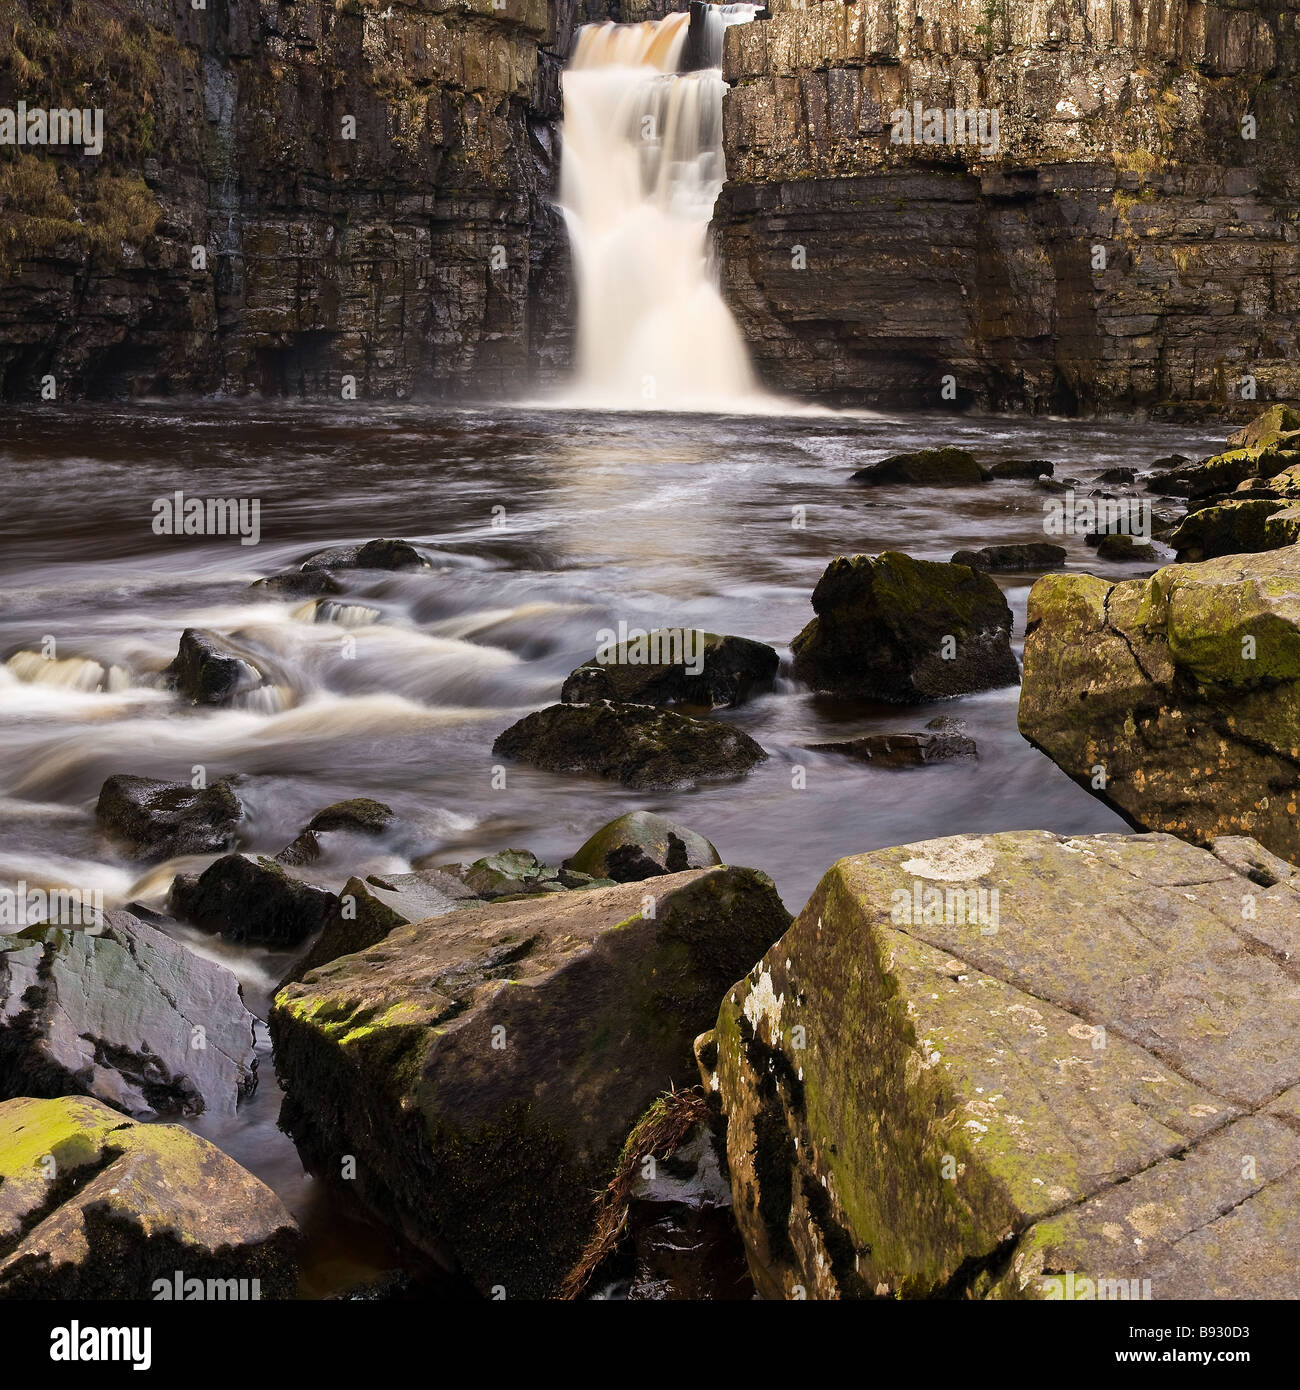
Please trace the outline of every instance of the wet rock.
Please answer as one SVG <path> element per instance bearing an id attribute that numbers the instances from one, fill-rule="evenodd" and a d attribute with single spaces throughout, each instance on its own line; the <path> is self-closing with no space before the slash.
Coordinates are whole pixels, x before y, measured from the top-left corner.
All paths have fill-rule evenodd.
<path id="1" fill-rule="evenodd" d="M 849 480 L 867 485 L 908 484 L 918 486 L 949 487 L 982 483 L 990 477 L 969 452 L 955 447 L 948 446 L 895 455 L 855 471 Z"/>
<path id="2" fill-rule="evenodd" d="M 217 853 L 232 849 L 244 811 L 235 790 L 240 778 L 222 778 L 204 788 L 123 774 L 111 775 L 102 786 L 95 812 L 100 829 L 133 859 L 155 861 L 188 854 Z"/>
<path id="3" fill-rule="evenodd" d="M 183 631 L 176 657 L 163 673 L 164 682 L 193 703 L 205 705 L 227 705 L 237 697 L 261 686 L 264 682 L 263 674 L 251 661 L 231 650 L 224 640 L 213 634 L 190 628 Z"/>
<path id="4" fill-rule="evenodd" d="M 360 546 L 333 547 L 316 553 L 303 562 L 302 571 L 308 572 L 358 568 L 395 571 L 428 568 L 428 562 L 410 542 L 398 539 L 374 539 Z"/>
<path id="5" fill-rule="evenodd" d="M 954 552 L 950 562 L 989 572 L 1021 573 L 1054 568 L 1065 565 L 1067 553 L 1064 547 L 1046 543 L 1027 543 L 987 546 L 977 550 L 965 549 Z"/>
<path id="6" fill-rule="evenodd" d="M 171 888 L 170 909 L 179 917 L 206 931 L 220 934 L 231 940 L 281 947 L 293 947 L 321 928 L 338 906 L 338 896 L 289 876 L 273 859 L 232 854 L 217 860 L 199 875 L 177 875 Z"/>
<path id="7" fill-rule="evenodd" d="M 591 773 L 636 790 L 662 790 L 693 786 L 700 782 L 740 777 L 768 756 L 746 733 L 722 723 L 694 719 L 650 706 L 599 703 L 587 705 L 558 704 L 529 715 L 499 735 L 493 745 L 493 752 L 551 772 Z"/>
<path id="8" fill-rule="evenodd" d="M 1266 531 L 1268 517 L 1288 509 L 1288 502 L 1279 498 L 1257 498 L 1242 500 L 1228 500 L 1190 512 L 1171 536 L 1170 542 L 1176 549 L 1178 562 L 1195 562 L 1224 555 L 1257 552 L 1273 548 L 1275 544 L 1286 544 L 1286 540 L 1274 541 Z"/>
<path id="9" fill-rule="evenodd" d="M 361 797 L 338 802 L 317 813 L 293 842 L 275 856 L 276 862 L 285 865 L 296 866 L 314 862 L 321 857 L 322 849 L 317 836 L 322 833 L 344 832 L 360 836 L 380 837 L 396 823 L 394 813 L 389 806 L 373 799 Z"/>
<path id="10" fill-rule="evenodd" d="M 1152 546 L 1124 533 L 1110 532 L 1099 536 L 1097 544 L 1097 554 L 1099 559 L 1120 562 L 1138 562 L 1155 563 L 1158 557 Z"/>
<path id="11" fill-rule="evenodd" d="M 640 881 L 651 877 L 722 864 L 716 848 L 704 837 L 660 815 L 641 810 L 623 815 L 597 830 L 565 864 L 567 870 L 620 882 Z"/>
<path id="12" fill-rule="evenodd" d="M 1286 1292 L 1300 1247 L 1300 1231 L 1287 1215 L 1300 1191 L 1300 1135 L 1279 1117 L 1300 1078 L 1300 1037 L 1292 1026 L 1300 985 L 1282 960 L 1299 945 L 1300 895 L 1288 882 L 1264 890 L 1213 854 L 1166 835 L 1069 837 L 1029 831 L 937 840 L 848 857 L 831 868 L 788 933 L 724 997 L 715 1029 L 697 1042 L 704 1082 L 722 1099 L 735 1212 L 760 1297 L 789 1299 L 800 1284 L 808 1297 L 1070 1297 L 1053 1278 L 1138 1281 L 1135 1291 L 1095 1297 L 1266 1298 Z M 1253 921 L 1241 913 L 1247 893 L 1258 907 Z"/>
<path id="13" fill-rule="evenodd" d="M 563 703 L 584 704 L 605 700 L 650 705 L 679 703 L 706 708 L 739 705 L 755 694 L 771 689 L 780 662 L 772 647 L 747 639 L 692 630 L 657 630 L 610 648 L 603 662 L 599 657 L 575 669 L 564 682 L 560 698 Z"/>
<path id="14" fill-rule="evenodd" d="M 221 966 L 198 956 L 154 927 L 123 911 L 108 909 L 100 930 L 35 927 L 0 939 L 0 1095 L 51 1096 L 83 1092 L 130 1114 L 233 1114 L 238 1100 L 256 1086 L 253 1018 L 244 1007 L 235 975 Z"/>
<path id="15" fill-rule="evenodd" d="M 849 740 L 806 745 L 815 751 L 841 753 L 860 761 L 891 768 L 922 766 L 953 759 L 978 756 L 976 742 L 965 734 L 965 724 L 961 721 L 941 717 L 929 722 L 924 731 L 868 735 Z"/>
<path id="16" fill-rule="evenodd" d="M 461 878 L 466 887 L 480 897 L 491 898 L 526 892 L 529 882 L 540 878 L 546 867 L 530 851 L 506 850 L 478 859 L 467 866 Z M 553 874 L 558 878 L 558 869 Z"/>
<path id="17" fill-rule="evenodd" d="M 1136 468 L 1123 466 L 1105 469 L 1097 476 L 1097 481 L 1101 483 L 1124 484 L 1131 484 L 1136 480 L 1137 472 Z"/>
<path id="18" fill-rule="evenodd" d="M 1070 477 L 1058 479 L 1050 477 L 1039 477 L 1035 482 L 1035 486 L 1040 490 L 1055 495 L 1064 494 L 1082 486 L 1080 480 Z"/>
<path id="19" fill-rule="evenodd" d="M 212 1144 L 178 1125 L 138 1124 L 94 1100 L 68 1097 L 56 1099 L 13 1098 L 0 1104 L 0 1299 L 145 1300 L 177 1296 L 176 1277 L 201 1281 L 207 1298 L 251 1298 L 254 1280 L 260 1299 L 292 1297 L 296 1286 L 298 1235 L 294 1221 L 274 1193 Z M 208 1292 L 208 1280 L 223 1281 L 220 1292 Z"/>
<path id="20" fill-rule="evenodd" d="M 249 586 L 249 592 L 259 593 L 278 598 L 297 599 L 338 595 L 344 592 L 343 587 L 327 569 L 309 570 L 289 570 L 259 579 Z"/>
<path id="21" fill-rule="evenodd" d="M 1221 835 L 1248 834 L 1285 858 L 1300 859 L 1297 813 L 1297 692 L 1300 687 L 1300 553 L 1290 547 L 1254 555 L 1224 557 L 1193 565 L 1167 565 L 1150 578 L 1111 583 L 1094 576 L 1052 575 L 1039 580 L 1029 595 L 1024 678 L 1019 714 L 1020 731 L 1074 778 L 1143 829 L 1170 831 L 1200 843 Z"/>
<path id="22" fill-rule="evenodd" d="M 785 929 L 789 919 L 767 876 L 746 869 L 716 868 L 611 888 L 467 908 L 443 917 L 436 932 L 417 924 L 397 928 L 380 944 L 326 966 L 278 993 L 271 1019 L 277 1070 L 287 1094 L 280 1121 L 313 1171 L 337 1173 L 341 1154 L 356 1155 L 356 1194 L 383 1221 L 432 1254 L 451 1252 L 480 1291 L 500 1284 L 513 1299 L 551 1295 L 585 1245 L 593 1222 L 592 1194 L 605 1186 L 628 1132 L 664 1087 L 692 1082 L 690 1038 L 714 1014 L 720 991 Z"/>
<path id="23" fill-rule="evenodd" d="M 1257 454 L 1247 449 L 1238 449 L 1214 456 L 1198 463 L 1182 465 L 1176 468 L 1151 474 L 1146 481 L 1148 491 L 1165 496 L 1176 496 L 1188 498 L 1203 498 L 1230 491 L 1243 481 L 1258 476 Z"/>
<path id="24" fill-rule="evenodd" d="M 1035 480 L 1041 477 L 1052 477 L 1055 470 L 1055 464 L 1047 460 L 1006 460 L 993 464 L 988 471 L 995 480 L 1017 479 Z"/>
<path id="25" fill-rule="evenodd" d="M 795 676 L 816 690 L 899 703 L 913 703 L 1016 683 L 1019 671 L 1010 644 L 1012 613 L 993 578 L 964 566 L 920 561 L 899 553 L 887 552 L 877 556 L 841 557 L 831 562 L 814 590 L 811 603 L 817 615 L 792 642 Z"/>

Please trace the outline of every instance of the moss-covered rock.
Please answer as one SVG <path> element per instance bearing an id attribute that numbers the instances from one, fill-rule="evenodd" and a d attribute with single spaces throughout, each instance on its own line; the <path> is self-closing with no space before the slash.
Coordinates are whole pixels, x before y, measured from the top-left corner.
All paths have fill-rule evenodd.
<path id="1" fill-rule="evenodd" d="M 492 752 L 552 772 L 591 773 L 639 791 L 690 787 L 700 782 L 741 777 L 768 756 L 745 732 L 724 723 L 691 718 L 651 706 L 604 702 L 587 705 L 557 704 L 526 716 L 496 738 Z"/>
<path id="2" fill-rule="evenodd" d="M 725 997 L 714 1029 L 696 1041 L 702 1076 L 724 1106 L 734 1207 L 762 1297 L 1057 1297 L 1047 1275 L 1151 1280 L 1151 1297 L 1270 1296 L 1280 1267 L 1300 1254 L 1295 1224 L 1277 1219 L 1293 1193 L 1300 1135 L 1262 1117 L 1300 1074 L 1300 1041 L 1290 1023 L 1300 985 L 1280 961 L 1299 944 L 1300 895 L 1292 881 L 1246 877 L 1240 841 L 1218 856 L 1166 836 L 1068 838 L 1037 831 L 929 841 L 843 859 L 828 872 L 789 931 Z M 1240 1154 L 1259 1154 L 1258 1170 L 1245 1179 Z M 1216 1272 L 1206 1255 L 1217 1247 L 1224 1263 Z"/>
<path id="3" fill-rule="evenodd" d="M 1196 562 L 1225 555 L 1258 552 L 1276 547 L 1266 528 L 1268 517 L 1287 508 L 1289 503 L 1279 498 L 1251 498 L 1242 500 L 1225 500 L 1189 513 L 1170 538 L 1179 562 Z"/>
<path id="4" fill-rule="evenodd" d="M 783 931 L 790 920 L 767 877 L 750 869 L 714 868 L 628 885 L 462 909 L 439 919 L 436 932 L 421 923 L 397 928 L 378 945 L 319 969 L 277 994 L 271 1020 L 277 1070 L 287 1095 L 281 1121 L 313 1172 L 338 1175 L 345 1154 L 356 1157 L 355 1193 L 382 1218 L 430 1253 L 452 1254 L 480 1290 L 501 1286 L 510 1298 L 552 1294 L 585 1245 L 593 1220 L 592 1196 L 609 1180 L 626 1135 L 663 1088 L 692 1080 L 691 1038 L 712 1019 L 721 990 Z"/>
<path id="5" fill-rule="evenodd" d="M 694 630 L 656 630 L 608 649 L 572 672 L 562 686 L 561 701 L 581 704 L 607 700 L 652 705 L 682 704 L 703 708 L 740 705 L 753 695 L 771 688 L 780 663 L 776 651 L 763 643 L 737 637 Z"/>
<path id="6" fill-rule="evenodd" d="M 243 1280 L 256 1281 L 258 1298 L 290 1298 L 296 1286 L 297 1226 L 273 1192 L 209 1142 L 178 1126 L 137 1124 L 95 1100 L 72 1097 L 57 1099 L 12 1098 L 0 1104 L 0 1299 L 122 1299 L 144 1301 L 156 1298 L 155 1280 L 173 1289 L 177 1271 L 190 1280 Z"/>
<path id="7" fill-rule="evenodd" d="M 101 830 L 133 859 L 156 861 L 187 854 L 220 853 L 234 848 L 244 811 L 236 791 L 239 778 L 223 778 L 197 790 L 188 783 L 174 783 L 119 773 L 105 780 L 94 811 Z"/>
<path id="8" fill-rule="evenodd" d="M 597 830 L 564 865 L 568 870 L 621 882 L 644 880 L 651 877 L 721 864 L 722 860 L 714 846 L 702 836 L 660 815 L 637 810 L 619 817 Z"/>
<path id="9" fill-rule="evenodd" d="M 816 616 L 792 642 L 795 676 L 817 690 L 897 703 L 916 703 L 1015 683 L 1020 675 L 1010 644 L 1012 615 L 994 579 L 963 565 L 923 562 L 894 551 L 874 557 L 863 555 L 833 559 L 811 595 Z"/>
<path id="10" fill-rule="evenodd" d="M 1300 859 L 1296 796 L 1300 787 L 1300 553 L 1290 548 L 1159 569 L 1151 578 L 1110 585 L 1095 577 L 1055 575 L 1037 581 L 1029 597 L 1019 729 L 1082 785 L 1118 810 L 1138 828 L 1166 830 L 1201 844 L 1218 835 L 1246 834 L 1288 859 Z"/>

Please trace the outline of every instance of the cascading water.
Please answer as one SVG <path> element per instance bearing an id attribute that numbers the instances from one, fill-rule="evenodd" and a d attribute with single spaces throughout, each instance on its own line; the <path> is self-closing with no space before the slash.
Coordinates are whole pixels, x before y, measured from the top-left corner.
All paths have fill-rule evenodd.
<path id="1" fill-rule="evenodd" d="M 686 11 L 641 24 L 583 26 L 563 82 L 564 115 L 560 197 L 573 249 L 578 300 L 576 404 L 631 409 L 753 409 L 761 399 L 740 332 L 721 296 L 708 248 L 708 223 L 726 175 L 722 144 L 722 35 L 727 25 L 753 19 L 757 5 L 706 6 L 693 33 Z M 692 60 L 698 70 L 680 72 L 689 37 Z"/>

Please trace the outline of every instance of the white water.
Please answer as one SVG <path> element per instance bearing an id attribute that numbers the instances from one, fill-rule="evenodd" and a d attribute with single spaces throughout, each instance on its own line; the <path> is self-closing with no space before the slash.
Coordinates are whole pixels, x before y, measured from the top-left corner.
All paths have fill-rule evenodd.
<path id="1" fill-rule="evenodd" d="M 757 387 L 740 332 L 720 294 L 708 244 L 709 220 L 725 177 L 722 141 L 722 101 L 725 87 L 719 66 L 680 74 L 688 17 L 684 12 L 644 24 L 584 26 L 563 79 L 564 112 L 560 199 L 573 247 L 577 293 L 576 390 L 565 403 L 615 409 L 760 410 L 772 403 Z M 720 62 L 723 27 L 753 18 L 755 5 L 714 6 L 708 16 L 708 60 Z"/>

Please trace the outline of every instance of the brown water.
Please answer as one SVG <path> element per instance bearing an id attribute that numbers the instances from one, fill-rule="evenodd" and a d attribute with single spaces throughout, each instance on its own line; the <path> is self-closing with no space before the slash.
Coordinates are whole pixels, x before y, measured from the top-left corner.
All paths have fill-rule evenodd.
<path id="1" fill-rule="evenodd" d="M 321 864 L 317 880 L 336 888 L 350 872 L 401 871 L 426 856 L 462 860 L 511 845 L 558 863 L 600 825 L 629 808 L 660 810 L 710 837 L 727 861 L 768 870 L 793 911 L 837 856 L 943 834 L 1037 827 L 1078 834 L 1126 827 L 1017 734 L 1015 687 L 906 711 L 817 698 L 782 678 L 775 693 L 726 714 L 767 748 L 771 759 L 743 781 L 679 793 L 638 794 L 598 781 L 510 767 L 505 789 L 493 790 L 493 737 L 524 713 L 556 700 L 564 674 L 593 654 L 602 627 L 693 627 L 757 638 L 784 650 L 811 615 L 808 595 L 835 555 L 893 549 L 940 561 L 960 547 L 1043 539 L 1043 493 L 1024 480 L 960 490 L 862 489 L 845 481 L 852 469 L 890 452 L 944 442 L 970 447 L 983 460 L 1045 458 L 1086 483 L 1111 465 L 1144 466 L 1174 451 L 1198 458 L 1221 446 L 1221 428 L 911 416 L 673 416 L 512 410 L 237 405 L 10 411 L 0 424 L 7 504 L 0 519 L 0 662 L 54 639 L 61 666 L 21 658 L 0 668 L 0 879 L 101 889 L 108 903 L 137 900 L 160 908 L 179 861 L 141 872 L 97 836 L 92 807 L 104 778 L 119 771 L 189 781 L 194 767 L 248 774 L 249 850 L 275 853 L 323 806 L 344 796 L 371 795 L 392 805 L 409 827 L 379 848 L 346 845 Z M 307 1289 L 317 1294 L 393 1262 L 388 1240 L 318 1193 L 274 1123 L 278 1100 L 268 1057 L 259 1094 L 231 1121 L 195 1125 L 278 1190 L 312 1234 Z M 321 548 L 392 535 L 418 541 L 436 561 L 431 572 L 341 575 L 350 602 L 376 611 L 363 626 L 313 621 L 312 605 L 249 595 L 246 585 Z M 276 674 L 281 693 L 235 709 L 194 712 L 155 684 L 187 625 L 234 636 Z M 980 748 L 979 761 L 897 773 L 805 751 L 805 742 L 920 726 L 939 711 L 965 719 Z M 155 536 L 153 502 L 180 488 L 189 496 L 258 499 L 262 539 Z M 176 928 L 176 935 L 237 971 L 250 1008 L 262 1018 L 285 959 Z M 1080 537 L 1065 539 L 1072 567 L 1117 577 L 1141 568 L 1099 563 Z M 1021 636 L 1029 578 L 1002 581 Z M 806 790 L 792 788 L 794 764 L 807 768 Z"/>

